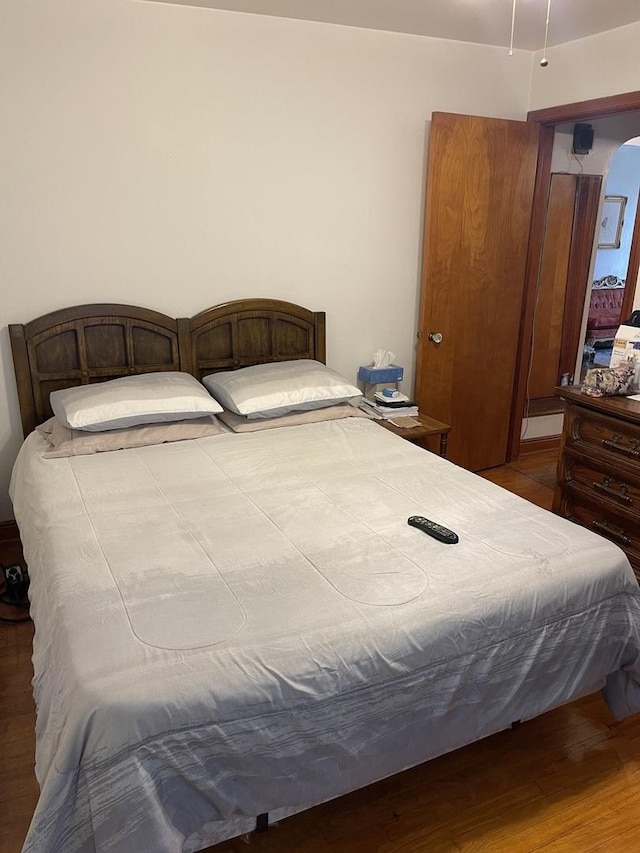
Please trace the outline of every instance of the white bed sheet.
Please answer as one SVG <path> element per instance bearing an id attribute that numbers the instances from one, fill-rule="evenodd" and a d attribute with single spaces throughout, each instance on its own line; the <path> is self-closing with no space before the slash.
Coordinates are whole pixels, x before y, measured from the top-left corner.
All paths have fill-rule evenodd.
<path id="1" fill-rule="evenodd" d="M 623 552 L 604 539 L 547 512 L 365 420 L 349 419 L 66 459 L 43 460 L 44 440 L 35 433 L 26 440 L 14 468 L 11 491 L 31 576 L 37 728 L 36 772 L 42 790 L 24 853 L 173 853 L 193 851 L 251 829 L 260 812 L 280 816 L 327 800 L 492 733 L 601 687 L 615 717 L 640 710 L 640 600 L 637 582 Z M 405 524 L 411 514 L 423 514 L 457 531 L 460 544 L 445 546 Z"/>

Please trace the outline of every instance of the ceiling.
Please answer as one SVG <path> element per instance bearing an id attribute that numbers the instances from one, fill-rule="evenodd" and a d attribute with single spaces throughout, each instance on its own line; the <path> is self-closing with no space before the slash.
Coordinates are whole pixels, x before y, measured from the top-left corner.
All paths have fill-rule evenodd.
<path id="1" fill-rule="evenodd" d="M 146 0 L 150 2 L 165 2 L 177 5 L 194 6 L 321 22 L 501 46 L 509 45 L 513 0 Z M 559 44 L 640 21 L 640 0 L 552 0 L 549 27 L 549 45 Z M 522 49 L 535 50 L 543 48 L 547 0 L 517 0 L 514 47 Z"/>

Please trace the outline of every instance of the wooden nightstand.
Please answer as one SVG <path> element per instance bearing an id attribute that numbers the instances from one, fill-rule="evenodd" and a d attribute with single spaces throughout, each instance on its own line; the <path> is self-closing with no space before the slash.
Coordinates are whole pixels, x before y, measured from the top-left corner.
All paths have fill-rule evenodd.
<path id="1" fill-rule="evenodd" d="M 440 435 L 439 455 L 446 459 L 448 434 L 451 430 L 451 426 L 423 414 L 419 414 L 414 418 L 420 422 L 420 426 L 405 428 L 398 427 L 385 420 L 378 420 L 375 422 L 399 436 L 414 443 L 419 442 L 431 436 Z"/>

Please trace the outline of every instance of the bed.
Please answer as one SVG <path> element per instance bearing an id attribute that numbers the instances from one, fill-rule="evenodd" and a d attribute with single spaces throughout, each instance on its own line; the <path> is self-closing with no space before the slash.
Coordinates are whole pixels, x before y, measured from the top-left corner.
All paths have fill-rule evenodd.
<path id="1" fill-rule="evenodd" d="M 33 659 L 37 713 L 36 770 L 41 793 L 23 853 L 191 853 L 349 792 L 600 689 L 615 718 L 640 710 L 640 600 L 638 583 L 620 548 L 390 433 L 365 417 L 347 417 L 57 459 L 45 458 L 47 443 L 36 426 L 51 417 L 50 391 L 131 375 L 181 371 L 201 379 L 211 372 L 306 358 L 325 362 L 324 314 L 276 300 L 242 300 L 178 320 L 134 306 L 92 305 L 62 310 L 10 329 L 25 436 L 12 476 L 11 493 L 31 578 L 31 611 L 36 626 Z M 409 515 L 425 515 L 459 533 L 459 544 L 446 547 L 406 524 Z"/>

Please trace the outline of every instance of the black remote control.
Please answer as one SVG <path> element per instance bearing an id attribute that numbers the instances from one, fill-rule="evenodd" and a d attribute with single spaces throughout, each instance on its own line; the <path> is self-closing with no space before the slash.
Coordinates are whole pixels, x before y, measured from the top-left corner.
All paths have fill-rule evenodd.
<path id="1" fill-rule="evenodd" d="M 445 544 L 454 544 L 458 543 L 459 539 L 458 535 L 449 529 L 431 520 L 421 516 L 411 516 L 408 520 L 409 525 L 415 527 L 428 535 Z"/>

